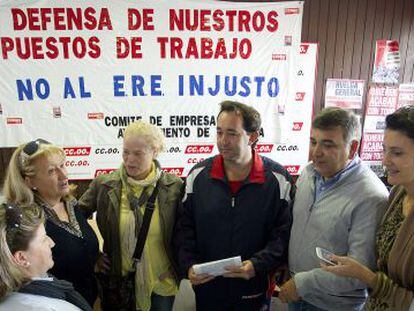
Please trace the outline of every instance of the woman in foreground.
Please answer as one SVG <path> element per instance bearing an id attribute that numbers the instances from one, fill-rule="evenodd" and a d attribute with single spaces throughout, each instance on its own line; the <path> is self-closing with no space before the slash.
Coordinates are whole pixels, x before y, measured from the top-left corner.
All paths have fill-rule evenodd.
<path id="1" fill-rule="evenodd" d="M 80 294 L 75 291 L 71 283 L 62 280 L 58 280 L 47 274 L 47 271 L 54 266 L 51 249 L 55 244 L 46 234 L 44 223 L 44 215 L 42 210 L 35 206 L 24 208 L 11 204 L 1 204 L 0 209 L 0 306 L 0 311 L 12 310 L 16 311 L 37 310 L 41 311 L 52 310 L 71 311 L 84 310 L 88 311 L 92 310 Z"/>

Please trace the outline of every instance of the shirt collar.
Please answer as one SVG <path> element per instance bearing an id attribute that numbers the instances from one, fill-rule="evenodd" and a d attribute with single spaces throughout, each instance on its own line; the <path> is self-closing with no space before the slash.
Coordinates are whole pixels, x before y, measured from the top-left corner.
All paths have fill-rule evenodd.
<path id="1" fill-rule="evenodd" d="M 353 160 L 348 163 L 343 169 L 338 172 L 331 178 L 327 180 L 326 180 L 314 169 L 315 176 L 318 183 L 324 185 L 332 185 L 334 184 L 344 177 L 358 165 L 361 161 L 359 157 L 360 156 L 355 156 Z"/>
<path id="2" fill-rule="evenodd" d="M 262 158 L 258 154 L 253 148 L 252 153 L 253 163 L 247 180 L 251 183 L 264 183 L 265 181 L 264 167 Z M 211 178 L 225 180 L 224 161 L 222 155 L 219 154 L 213 159 L 211 172 L 210 173 Z"/>

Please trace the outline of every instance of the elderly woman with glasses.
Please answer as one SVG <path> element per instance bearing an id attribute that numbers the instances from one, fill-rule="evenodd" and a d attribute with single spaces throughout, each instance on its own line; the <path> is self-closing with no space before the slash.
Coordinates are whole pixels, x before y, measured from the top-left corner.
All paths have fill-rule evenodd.
<path id="1" fill-rule="evenodd" d="M 364 265 L 349 257 L 338 256 L 334 255 L 330 258 L 338 265 L 324 266 L 325 270 L 340 276 L 358 278 L 372 288 L 366 309 L 375 311 L 388 310 L 402 311 L 410 309 L 414 296 L 414 172 L 414 106 L 402 107 L 386 117 L 386 127 L 383 142 L 384 151 L 383 164 L 385 166 L 388 184 L 393 185 L 389 199 L 389 206 L 377 234 L 377 272 L 372 271 Z"/>
<path id="2" fill-rule="evenodd" d="M 53 239 L 56 244 L 52 251 L 55 264 L 50 272 L 57 277 L 71 282 L 75 288 L 92 306 L 97 297 L 97 284 L 94 274 L 94 266 L 99 253 L 98 240 L 93 230 L 89 225 L 81 210 L 77 208 L 77 201 L 71 194 L 65 163 L 65 154 L 63 149 L 44 140 L 38 139 L 18 147 L 13 154 L 9 164 L 4 186 L 3 193 L 7 202 L 24 205 L 36 204 L 45 212 L 46 218 L 45 226 L 47 234 Z"/>
<path id="3" fill-rule="evenodd" d="M 54 241 L 47 236 L 44 225 L 44 212 L 36 206 L 32 206 L 22 209 L 18 205 L 6 204 L 1 204 L 0 210 L 0 311 L 50 310 L 71 311 L 83 310 L 88 311 L 93 310 L 80 294 L 76 292 L 69 282 L 56 279 L 46 272 L 52 268 L 54 263 L 51 250 L 54 245 Z"/>
<path id="4" fill-rule="evenodd" d="M 97 223 L 104 240 L 104 253 L 98 261 L 100 287 L 103 291 L 101 298 L 103 310 L 171 310 L 178 285 L 177 269 L 172 252 L 171 242 L 177 206 L 179 205 L 182 182 L 179 177 L 162 171 L 156 158 L 164 148 L 164 136 L 160 129 L 153 125 L 142 121 L 131 123 L 124 131 L 122 162 L 119 169 L 108 175 L 101 175 L 95 179 L 80 200 L 80 207 L 90 213 L 96 212 Z"/>

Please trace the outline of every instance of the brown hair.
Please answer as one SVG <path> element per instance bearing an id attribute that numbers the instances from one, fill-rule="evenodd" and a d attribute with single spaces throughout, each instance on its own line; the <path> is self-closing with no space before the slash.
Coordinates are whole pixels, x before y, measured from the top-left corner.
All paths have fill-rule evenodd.
<path id="1" fill-rule="evenodd" d="M 393 113 L 388 115 L 386 118 L 386 129 L 398 131 L 404 133 L 408 137 L 414 141 L 414 106 L 409 106 L 405 106 L 400 108 Z"/>
<path id="2" fill-rule="evenodd" d="M 260 114 L 257 110 L 250 106 L 248 106 L 239 102 L 233 101 L 223 101 L 220 105 L 220 111 L 218 115 L 219 117 L 222 112 L 234 112 L 242 116 L 243 122 L 243 127 L 246 132 L 251 133 L 260 131 L 261 123 L 261 119 Z"/>

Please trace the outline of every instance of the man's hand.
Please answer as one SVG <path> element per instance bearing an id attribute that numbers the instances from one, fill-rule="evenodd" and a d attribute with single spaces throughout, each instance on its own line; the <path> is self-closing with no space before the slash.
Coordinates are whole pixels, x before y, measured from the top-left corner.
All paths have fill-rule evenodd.
<path id="1" fill-rule="evenodd" d="M 298 295 L 296 287 L 294 280 L 293 278 L 283 284 L 279 293 L 278 298 L 284 303 L 298 301 L 302 298 Z"/>
<path id="2" fill-rule="evenodd" d="M 224 268 L 229 272 L 224 273 L 222 277 L 237 278 L 242 278 L 248 280 L 253 277 L 255 276 L 255 270 L 253 265 L 251 261 L 247 260 L 242 262 L 242 266 L 241 267 L 235 266 L 229 266 Z"/>
<path id="3" fill-rule="evenodd" d="M 192 285 L 198 285 L 203 284 L 212 280 L 216 277 L 208 274 L 198 274 L 200 275 L 195 274 L 193 267 L 191 267 L 188 271 L 188 278 L 190 281 Z"/>

